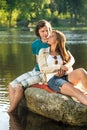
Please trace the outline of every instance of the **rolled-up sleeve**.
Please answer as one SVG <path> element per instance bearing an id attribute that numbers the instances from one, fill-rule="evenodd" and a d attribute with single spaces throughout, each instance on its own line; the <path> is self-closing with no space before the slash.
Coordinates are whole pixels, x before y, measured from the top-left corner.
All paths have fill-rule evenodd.
<path id="1" fill-rule="evenodd" d="M 60 69 L 61 65 L 54 65 L 48 66 L 47 63 L 47 58 L 48 52 L 44 51 L 44 49 L 41 49 L 39 52 L 39 54 L 37 58 L 38 64 L 41 72 L 44 73 L 50 73 L 57 72 L 58 69 Z"/>
<path id="2" fill-rule="evenodd" d="M 66 52 L 68 52 L 70 56 L 70 60 L 64 65 L 69 68 L 72 67 L 75 62 L 75 60 L 71 53 L 68 51 Z"/>

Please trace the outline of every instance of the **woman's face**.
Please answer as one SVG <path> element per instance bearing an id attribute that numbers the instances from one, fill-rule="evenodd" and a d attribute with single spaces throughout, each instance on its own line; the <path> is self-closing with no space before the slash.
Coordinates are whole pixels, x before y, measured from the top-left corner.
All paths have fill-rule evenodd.
<path id="1" fill-rule="evenodd" d="M 43 27 L 39 29 L 39 33 L 40 37 L 43 42 L 47 42 L 48 38 L 50 34 L 49 28 L 46 26 Z"/>
<path id="2" fill-rule="evenodd" d="M 55 33 L 53 31 L 52 33 L 49 37 L 48 40 L 48 44 L 51 45 L 57 44 L 57 38 Z"/>

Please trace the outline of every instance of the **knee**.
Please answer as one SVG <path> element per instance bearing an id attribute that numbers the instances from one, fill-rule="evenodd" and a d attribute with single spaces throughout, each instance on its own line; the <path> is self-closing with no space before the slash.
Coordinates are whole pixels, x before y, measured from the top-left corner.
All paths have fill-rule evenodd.
<path id="1" fill-rule="evenodd" d="M 77 69 L 79 75 L 82 75 L 86 73 L 84 72 L 86 72 L 84 68 L 81 68 Z"/>
<path id="2" fill-rule="evenodd" d="M 16 90 L 19 92 L 23 92 L 23 89 L 21 84 L 17 84 L 17 86 Z"/>
<path id="3" fill-rule="evenodd" d="M 7 87 L 8 89 L 9 90 L 13 88 L 12 85 L 8 85 Z"/>

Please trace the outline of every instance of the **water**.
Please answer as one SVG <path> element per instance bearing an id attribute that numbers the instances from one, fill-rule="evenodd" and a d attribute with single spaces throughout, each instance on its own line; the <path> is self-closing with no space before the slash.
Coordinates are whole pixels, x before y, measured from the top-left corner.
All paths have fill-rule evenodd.
<path id="1" fill-rule="evenodd" d="M 33 130 L 37 129 L 38 130 L 49 130 L 47 129 L 54 130 L 63 130 L 61 129 L 67 130 L 65 129 L 80 130 L 87 129 L 87 127 L 73 127 L 69 126 L 56 122 L 53 121 L 38 115 L 28 111 L 23 108 L 20 108 L 17 113 L 17 114 L 14 115 L 10 114 L 10 115 L 6 112 L 9 106 L 8 93 L 7 86 L 9 82 L 18 76 L 28 71 L 32 70 L 32 69 L 34 66 L 35 62 L 35 58 L 32 54 L 31 49 L 31 44 L 36 38 L 32 31 L 31 33 L 28 31 L 20 31 L 12 30 L 10 31 L 0 31 L 0 130 L 29 130 L 29 129 Z M 73 54 L 76 60 L 76 62 L 74 66 L 74 68 L 80 67 L 84 67 L 87 71 L 87 31 L 64 31 L 65 34 L 67 38 L 67 44 L 68 44 L 72 54 Z"/>

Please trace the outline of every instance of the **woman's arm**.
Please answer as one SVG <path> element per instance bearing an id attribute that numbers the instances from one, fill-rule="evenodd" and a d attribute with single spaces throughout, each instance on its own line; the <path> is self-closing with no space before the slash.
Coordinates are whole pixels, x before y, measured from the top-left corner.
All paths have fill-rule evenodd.
<path id="1" fill-rule="evenodd" d="M 69 61 L 64 65 L 61 66 L 61 70 L 60 68 L 57 72 L 57 76 L 61 77 L 61 76 L 65 75 L 66 72 L 72 67 L 75 62 L 75 60 L 71 53 L 68 51 L 67 52 L 69 53 L 70 57 Z"/>
<path id="2" fill-rule="evenodd" d="M 70 57 L 69 61 L 64 65 L 68 68 L 72 67 L 75 62 L 75 60 L 71 53 L 69 52 L 71 51 L 67 51 L 70 56 Z"/>

